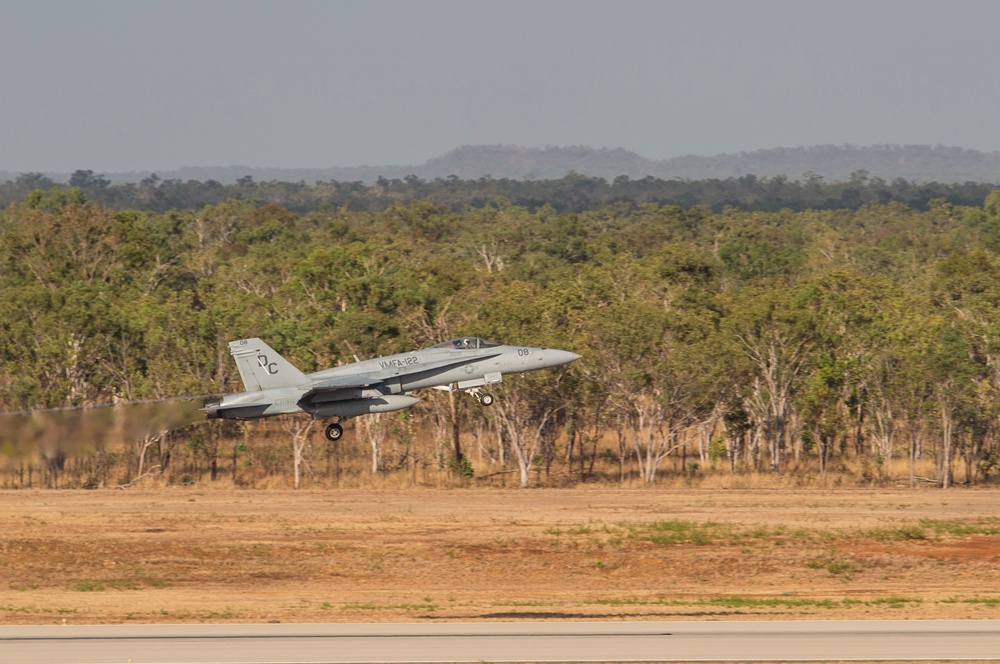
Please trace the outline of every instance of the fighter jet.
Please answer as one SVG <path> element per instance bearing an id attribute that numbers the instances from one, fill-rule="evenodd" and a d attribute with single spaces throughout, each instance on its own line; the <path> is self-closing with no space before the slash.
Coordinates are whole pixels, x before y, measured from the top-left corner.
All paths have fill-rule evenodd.
<path id="1" fill-rule="evenodd" d="M 484 407 L 492 405 L 495 397 L 480 388 L 502 382 L 503 375 L 560 366 L 581 358 L 577 354 L 563 350 L 504 345 L 476 337 L 464 337 L 415 351 L 360 361 L 306 375 L 257 337 L 229 342 L 230 351 L 235 360 L 246 391 L 214 397 L 205 401 L 203 409 L 209 418 L 248 420 L 284 414 L 304 412 L 316 419 L 335 419 L 324 431 L 328 440 L 337 442 L 343 435 L 343 422 L 354 416 L 400 410 L 413 406 L 420 401 L 410 393 L 423 387 L 473 393 Z"/>

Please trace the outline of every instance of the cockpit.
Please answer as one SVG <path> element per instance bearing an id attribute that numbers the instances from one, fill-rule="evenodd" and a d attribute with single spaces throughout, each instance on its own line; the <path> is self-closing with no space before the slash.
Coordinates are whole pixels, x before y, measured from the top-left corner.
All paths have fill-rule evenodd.
<path id="1" fill-rule="evenodd" d="M 469 349 L 491 348 L 500 346 L 501 344 L 483 339 L 478 337 L 464 337 L 440 343 L 431 347 L 434 348 L 460 349 L 460 350 Z"/>

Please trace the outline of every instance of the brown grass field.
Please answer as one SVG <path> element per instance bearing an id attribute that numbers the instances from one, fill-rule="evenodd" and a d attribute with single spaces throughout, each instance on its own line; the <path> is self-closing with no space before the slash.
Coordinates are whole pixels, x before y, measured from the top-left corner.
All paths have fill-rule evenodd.
<path id="1" fill-rule="evenodd" d="M 172 488 L 155 490 L 45 491 L 0 491 L 0 621 L 7 624 L 165 622 L 315 622 L 533 620 L 863 619 L 1000 618 L 1000 494 L 993 490 L 800 490 L 500 489 L 249 491 Z"/>

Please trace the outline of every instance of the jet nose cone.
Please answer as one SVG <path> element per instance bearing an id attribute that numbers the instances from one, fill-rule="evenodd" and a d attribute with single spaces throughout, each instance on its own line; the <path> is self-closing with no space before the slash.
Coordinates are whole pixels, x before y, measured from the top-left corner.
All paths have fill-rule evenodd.
<path id="1" fill-rule="evenodd" d="M 550 366 L 558 366 L 570 363 L 581 358 L 581 356 L 575 353 L 569 351 L 554 349 L 547 349 L 545 352 L 545 361 Z"/>

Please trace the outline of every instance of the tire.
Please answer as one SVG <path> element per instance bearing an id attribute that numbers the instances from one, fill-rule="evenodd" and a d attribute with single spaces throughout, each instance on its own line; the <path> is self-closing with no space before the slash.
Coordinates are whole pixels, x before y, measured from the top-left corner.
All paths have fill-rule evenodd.
<path id="1" fill-rule="evenodd" d="M 482 406 L 487 407 L 491 406 L 496 401 L 493 395 L 486 393 L 482 393 L 479 398 L 479 400 Z"/>
<path id="2" fill-rule="evenodd" d="M 326 438 L 331 442 L 335 442 L 341 439 L 344 433 L 343 428 L 339 423 L 333 423 L 326 428 L 325 433 Z"/>

